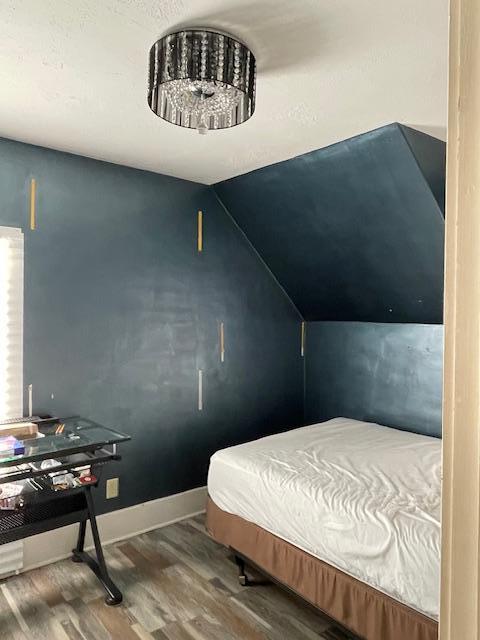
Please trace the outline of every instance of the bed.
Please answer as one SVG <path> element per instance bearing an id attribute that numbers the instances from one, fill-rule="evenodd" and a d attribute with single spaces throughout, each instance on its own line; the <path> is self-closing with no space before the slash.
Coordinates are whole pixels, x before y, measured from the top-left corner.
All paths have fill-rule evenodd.
<path id="1" fill-rule="evenodd" d="M 441 443 L 438 439 L 345 418 L 337 418 L 326 422 L 297 429 L 219 451 L 211 457 L 208 481 L 207 529 L 215 539 L 329 615 L 355 634 L 368 640 L 435 640 L 438 632 L 440 569 L 440 531 Z"/>

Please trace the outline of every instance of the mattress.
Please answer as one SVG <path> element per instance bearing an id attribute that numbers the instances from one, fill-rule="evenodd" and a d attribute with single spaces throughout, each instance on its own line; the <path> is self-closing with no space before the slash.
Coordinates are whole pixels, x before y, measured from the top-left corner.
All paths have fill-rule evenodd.
<path id="1" fill-rule="evenodd" d="M 337 418 L 327 422 L 304 427 L 219 451 L 212 456 L 208 479 L 209 496 L 219 508 L 253 523 L 399 601 L 436 620 L 439 612 L 440 554 L 441 440 L 345 418 Z"/>

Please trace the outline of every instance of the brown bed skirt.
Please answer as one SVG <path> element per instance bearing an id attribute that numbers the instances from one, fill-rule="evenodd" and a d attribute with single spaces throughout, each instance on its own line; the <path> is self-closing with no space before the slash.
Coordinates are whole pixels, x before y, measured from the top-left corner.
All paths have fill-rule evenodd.
<path id="1" fill-rule="evenodd" d="M 239 517 L 223 511 L 208 497 L 206 526 L 209 533 L 216 541 L 237 551 L 273 577 L 355 634 L 366 640 L 438 640 L 438 626 L 436 622 L 369 586 L 277 537 L 258 526 Z"/>

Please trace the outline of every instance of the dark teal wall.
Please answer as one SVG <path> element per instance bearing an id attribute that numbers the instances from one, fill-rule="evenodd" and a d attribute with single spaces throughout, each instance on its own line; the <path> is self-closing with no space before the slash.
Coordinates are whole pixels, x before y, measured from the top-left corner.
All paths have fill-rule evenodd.
<path id="1" fill-rule="evenodd" d="M 406 126 L 401 126 L 401 131 L 410 147 L 411 151 L 426 182 L 433 194 L 443 215 L 445 212 L 445 186 L 446 164 L 446 146 L 445 142 Z"/>
<path id="2" fill-rule="evenodd" d="M 342 415 L 436 435 L 441 433 L 442 331 L 443 303 L 443 258 L 445 166 L 445 142 L 395 123 L 321 149 L 217 184 L 215 190 L 307 321 L 305 412 L 306 424 Z"/>
<path id="3" fill-rule="evenodd" d="M 313 322 L 307 324 L 305 417 L 307 423 L 314 423 L 340 416 L 375 422 L 433 436 L 441 436 L 443 327 L 438 325 L 343 322 Z"/>
<path id="4" fill-rule="evenodd" d="M 217 184 L 214 189 L 306 319 L 381 322 L 441 323 L 443 310 L 443 241 L 444 235 L 443 192 L 445 176 L 445 143 L 395 123 L 333 145 Z"/>
<path id="5" fill-rule="evenodd" d="M 205 484 L 209 455 L 220 447 L 300 424 L 303 419 L 303 363 L 299 354 L 299 315 L 215 197 L 210 187 L 9 141 L 0 140 L 0 225 L 21 226 L 25 233 L 25 383 L 34 385 L 34 411 L 63 415 L 80 414 L 133 435 L 132 443 L 124 446 L 120 499 L 100 504 L 102 509 L 123 507 Z M 37 179 L 37 231 L 28 230 L 30 177 Z M 197 209 L 204 211 L 204 253 L 196 253 Z M 197 409 L 197 368 L 204 369 L 204 411 Z M 218 324 L 225 322 L 226 356 L 224 365 L 219 362 Z"/>

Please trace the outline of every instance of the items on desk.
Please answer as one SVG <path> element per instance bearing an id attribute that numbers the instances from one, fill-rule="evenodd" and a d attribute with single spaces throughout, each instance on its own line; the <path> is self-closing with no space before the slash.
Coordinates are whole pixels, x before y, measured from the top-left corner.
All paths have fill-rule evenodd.
<path id="1" fill-rule="evenodd" d="M 0 459 L 10 458 L 16 456 L 21 455 L 25 453 L 25 447 L 23 443 L 18 440 L 13 436 L 10 435 L 5 437 L 0 437 Z"/>
<path id="2" fill-rule="evenodd" d="M 58 472 L 52 471 L 47 474 L 54 490 L 73 488 L 73 474 L 67 470 L 57 471 Z M 61 466 L 61 462 L 54 459 L 48 459 L 41 462 L 40 468 L 46 471 L 50 469 L 54 469 L 59 466 Z"/>
<path id="3" fill-rule="evenodd" d="M 52 483 L 52 487 L 55 491 L 62 490 L 70 489 L 75 487 L 74 477 L 73 473 L 69 472 L 58 472 L 49 474 L 50 479 Z"/>
<path id="4" fill-rule="evenodd" d="M 30 487 L 35 491 L 39 491 L 43 490 L 43 487 L 41 483 L 39 482 L 34 478 L 30 478 L 26 481 Z"/>
<path id="5" fill-rule="evenodd" d="M 97 477 L 92 474 L 91 471 L 90 466 L 83 466 L 83 467 L 65 471 L 53 471 L 48 474 L 53 490 L 58 491 L 65 490 L 87 485 L 96 484 L 97 482 Z M 53 468 L 60 463 L 54 460 L 50 460 L 43 463 L 47 462 L 51 464 L 43 468 Z"/>
<path id="6" fill-rule="evenodd" d="M 80 473 L 80 475 L 77 479 L 78 483 L 81 485 L 85 485 L 94 484 L 97 482 L 97 478 L 88 470 L 89 471 L 84 471 Z"/>
<path id="7" fill-rule="evenodd" d="M 15 483 L 7 483 L 0 485 L 0 511 L 5 510 L 14 510 L 22 507 L 24 503 L 23 498 L 21 495 L 23 490 L 23 486 Z"/>
<path id="8" fill-rule="evenodd" d="M 13 436 L 20 440 L 26 440 L 36 438 L 38 433 L 38 425 L 30 421 L 23 421 L 25 422 L 0 423 L 0 437 L 9 436 Z"/>
<path id="9" fill-rule="evenodd" d="M 61 462 L 58 461 L 54 459 L 46 459 L 41 462 L 40 469 L 44 470 L 56 467 L 61 465 Z"/>

